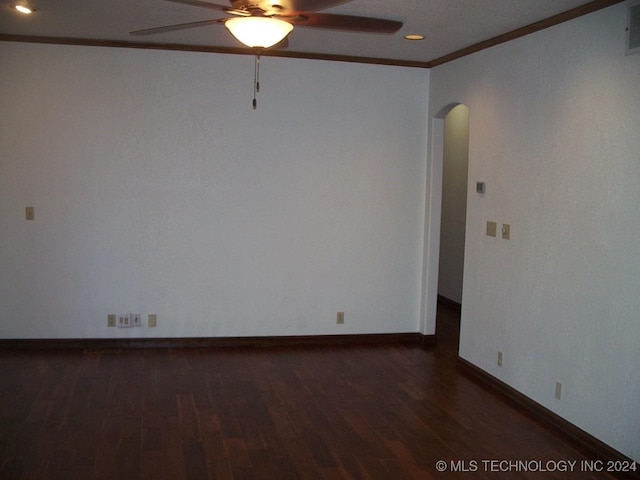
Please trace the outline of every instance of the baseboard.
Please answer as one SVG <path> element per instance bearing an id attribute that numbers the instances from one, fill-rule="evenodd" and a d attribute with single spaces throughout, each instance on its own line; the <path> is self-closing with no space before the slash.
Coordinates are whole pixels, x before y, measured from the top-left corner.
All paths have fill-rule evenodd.
<path id="1" fill-rule="evenodd" d="M 435 346 L 436 342 L 435 335 L 423 335 L 419 333 L 393 333 L 389 334 L 318 335 L 302 336 L 224 337 L 163 338 L 107 339 L 0 339 L 0 349 L 47 350 L 74 349 L 80 349 L 97 352 L 105 350 L 145 348 L 211 348 L 234 347 L 275 347 L 298 346 L 334 346 L 400 344 L 410 344 L 425 347 Z"/>
<path id="2" fill-rule="evenodd" d="M 536 402 L 463 358 L 458 357 L 457 368 L 462 373 L 498 394 L 508 403 L 521 410 L 530 417 L 573 445 L 578 450 L 590 460 L 597 460 L 602 461 L 605 469 L 608 462 L 633 462 L 633 460 Z M 616 478 L 625 479 L 640 479 L 640 472 L 607 472 Z"/>

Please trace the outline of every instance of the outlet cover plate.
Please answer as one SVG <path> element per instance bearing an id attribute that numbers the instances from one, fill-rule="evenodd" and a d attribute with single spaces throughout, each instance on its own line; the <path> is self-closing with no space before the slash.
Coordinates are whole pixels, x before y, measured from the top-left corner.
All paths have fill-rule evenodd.
<path id="1" fill-rule="evenodd" d="M 557 381 L 555 387 L 555 397 L 557 400 L 561 400 L 562 398 L 562 383 Z"/>
<path id="2" fill-rule="evenodd" d="M 127 328 L 131 327 L 131 323 L 129 314 L 118 314 L 117 319 L 117 327 L 120 328 Z"/>

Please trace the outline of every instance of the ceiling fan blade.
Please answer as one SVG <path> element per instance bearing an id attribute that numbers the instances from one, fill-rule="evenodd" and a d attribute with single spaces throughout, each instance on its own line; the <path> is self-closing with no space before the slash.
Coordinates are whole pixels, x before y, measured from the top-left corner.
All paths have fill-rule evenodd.
<path id="1" fill-rule="evenodd" d="M 216 19 L 193 22 L 164 26 L 147 29 L 139 30 L 130 32 L 130 35 L 137 36 L 141 36 L 150 35 L 185 29 L 203 26 L 212 25 L 219 23 L 224 23 L 224 18 L 222 19 Z"/>
<path id="2" fill-rule="evenodd" d="M 256 6 L 264 12 L 276 11 L 285 12 L 295 11 L 297 12 L 322 10 L 349 2 L 353 0 L 231 0 L 232 7 L 240 10 L 244 10 L 251 5 Z"/>
<path id="3" fill-rule="evenodd" d="M 222 11 L 232 14 L 246 16 L 251 14 L 247 11 L 231 7 L 203 1 L 199 0 L 164 0 L 166 1 L 188 5 L 206 8 L 215 10 Z"/>
<path id="4" fill-rule="evenodd" d="M 301 12 L 302 11 L 315 11 L 322 10 L 333 7 L 350 2 L 351 0 L 283 0 L 288 8 L 289 10 Z"/>
<path id="5" fill-rule="evenodd" d="M 398 21 L 356 16 L 318 13 L 308 12 L 288 12 L 285 14 L 276 16 L 296 26 L 338 30 L 352 32 L 386 34 L 392 34 L 398 31 L 402 27 L 403 23 Z"/>
<path id="6" fill-rule="evenodd" d="M 137 36 L 143 36 L 156 34 L 198 27 L 219 24 L 223 24 L 229 18 L 222 18 L 220 19 L 216 19 L 194 22 L 164 26 L 130 32 L 130 35 Z M 269 50 L 274 49 L 286 49 L 289 45 L 288 39 L 286 36 L 278 43 L 268 48 Z"/>

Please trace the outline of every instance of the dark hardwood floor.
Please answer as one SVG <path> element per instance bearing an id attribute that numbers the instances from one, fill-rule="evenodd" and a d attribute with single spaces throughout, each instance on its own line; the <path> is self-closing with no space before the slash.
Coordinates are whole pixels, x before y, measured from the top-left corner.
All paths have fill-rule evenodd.
<path id="1" fill-rule="evenodd" d="M 580 472 L 580 462 L 587 459 L 573 447 L 456 370 L 458 317 L 444 305 L 438 315 L 438 346 L 427 350 L 414 345 L 189 349 L 183 348 L 112 350 L 93 353 L 79 350 L 2 350 L 0 354 L 0 479 L 93 479 L 108 480 L 139 479 L 359 479 L 520 478 L 524 479 L 611 478 L 607 474 Z M 500 464 L 485 464 L 483 460 L 520 460 L 549 469 L 549 462 L 577 461 L 573 471 L 522 472 Z M 445 460 L 446 472 L 438 472 L 438 460 Z"/>

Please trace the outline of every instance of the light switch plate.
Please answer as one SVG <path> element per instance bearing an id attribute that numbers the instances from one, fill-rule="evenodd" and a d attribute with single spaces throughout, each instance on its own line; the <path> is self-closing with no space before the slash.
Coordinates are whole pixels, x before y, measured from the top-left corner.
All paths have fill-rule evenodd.
<path id="1" fill-rule="evenodd" d="M 131 313 L 130 315 L 129 313 L 130 322 L 130 326 L 133 327 L 140 327 L 142 326 L 141 319 L 141 314 L 137 313 Z"/>
<path id="2" fill-rule="evenodd" d="M 502 229 L 502 239 L 509 240 L 510 238 L 510 224 L 503 224 Z"/>

